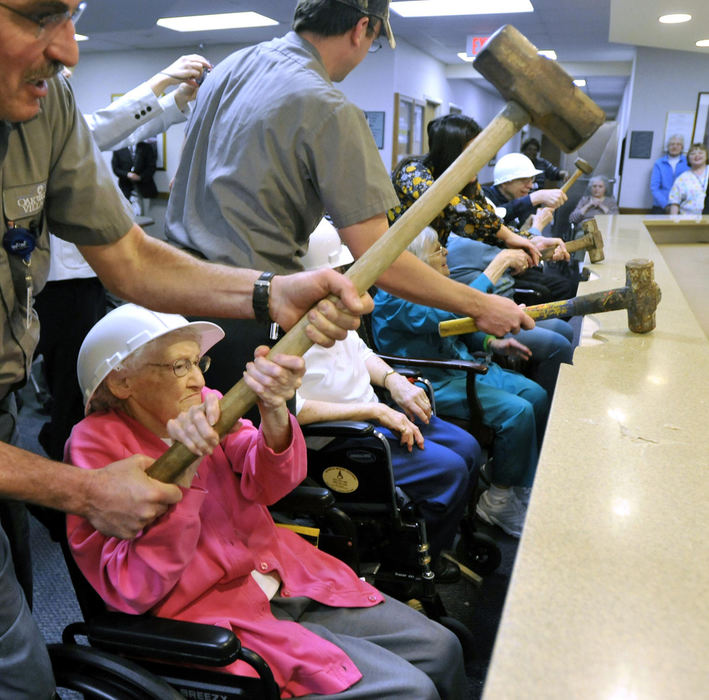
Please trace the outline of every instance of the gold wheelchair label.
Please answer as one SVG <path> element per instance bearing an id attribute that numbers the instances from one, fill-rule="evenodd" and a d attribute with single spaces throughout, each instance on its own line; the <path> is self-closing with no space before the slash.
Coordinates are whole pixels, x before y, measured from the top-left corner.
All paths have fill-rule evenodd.
<path id="1" fill-rule="evenodd" d="M 343 467 L 332 466 L 325 469 L 322 475 L 323 480 L 327 487 L 336 492 L 341 493 L 352 493 L 358 489 L 359 485 L 358 479 L 354 473 Z"/>

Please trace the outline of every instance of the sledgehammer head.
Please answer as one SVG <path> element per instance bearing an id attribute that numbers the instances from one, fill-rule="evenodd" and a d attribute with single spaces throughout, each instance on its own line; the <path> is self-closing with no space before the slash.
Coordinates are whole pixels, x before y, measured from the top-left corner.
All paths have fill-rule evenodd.
<path id="1" fill-rule="evenodd" d="M 651 331 L 656 327 L 655 312 L 661 298 L 661 292 L 654 280 L 654 265 L 652 261 L 644 259 L 634 259 L 626 262 L 626 286 L 628 297 L 627 309 L 629 330 L 636 333 L 646 333 Z"/>
<path id="2" fill-rule="evenodd" d="M 573 80 L 557 62 L 539 55 L 536 47 L 511 25 L 506 25 L 492 35 L 474 61 L 473 67 L 496 87 L 505 99 L 516 102 L 530 114 L 532 124 L 544 131 L 560 148 L 569 153 L 578 149 L 605 121 L 605 114 L 589 97 L 573 84 Z"/>
<path id="3" fill-rule="evenodd" d="M 579 157 L 575 159 L 574 164 L 575 168 L 580 171 L 584 174 L 588 175 L 593 172 L 593 167 L 584 159 Z"/>
<path id="4" fill-rule="evenodd" d="M 604 260 L 603 238 L 594 218 L 581 223 L 584 232 L 584 236 L 589 242 L 587 249 L 591 263 L 598 263 Z"/>

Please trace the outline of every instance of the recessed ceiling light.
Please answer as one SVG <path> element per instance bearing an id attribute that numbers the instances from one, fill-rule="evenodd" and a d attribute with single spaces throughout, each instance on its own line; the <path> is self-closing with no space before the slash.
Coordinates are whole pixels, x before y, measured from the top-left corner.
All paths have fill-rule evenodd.
<path id="1" fill-rule="evenodd" d="M 661 23 L 670 24 L 689 22 L 692 18 L 690 14 L 679 13 L 675 14 L 667 14 L 659 17 L 659 22 Z"/>
<path id="2" fill-rule="evenodd" d="M 586 87 L 587 83 L 585 79 L 576 79 L 572 82 L 578 87 Z"/>
<path id="3" fill-rule="evenodd" d="M 161 18 L 157 20 L 157 25 L 174 31 L 187 32 L 207 31 L 223 29 L 235 29 L 277 25 L 278 22 L 255 12 L 237 12 L 229 13 Z"/>
<path id="4" fill-rule="evenodd" d="M 456 54 L 460 59 L 466 62 L 473 62 L 475 58 L 475 56 L 471 56 L 469 55 L 465 52 L 460 52 Z"/>
<path id="5" fill-rule="evenodd" d="M 391 10 L 404 17 L 426 17 L 464 15 L 495 14 L 533 12 L 533 7 L 530 0 L 498 0 L 494 4 L 487 0 L 405 0 L 392 2 L 390 6 Z"/>
<path id="6" fill-rule="evenodd" d="M 709 39 L 705 39 L 696 42 L 696 46 L 701 47 L 709 47 Z"/>
<path id="7" fill-rule="evenodd" d="M 75 41 L 79 42 L 88 40 L 89 37 L 85 35 L 75 33 L 74 36 Z"/>
<path id="8" fill-rule="evenodd" d="M 555 51 L 553 50 L 540 50 L 539 49 L 538 54 L 546 57 L 552 60 L 557 60 L 557 55 Z"/>

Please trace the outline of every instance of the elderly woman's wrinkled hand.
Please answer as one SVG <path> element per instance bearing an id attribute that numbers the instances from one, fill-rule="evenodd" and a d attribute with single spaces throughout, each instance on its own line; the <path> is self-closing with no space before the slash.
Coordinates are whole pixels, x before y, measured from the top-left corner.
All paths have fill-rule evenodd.
<path id="1" fill-rule="evenodd" d="M 266 357 L 270 349 L 264 345 L 256 348 L 254 361 L 247 363 L 244 379 L 249 387 L 257 396 L 262 407 L 276 409 L 285 406 L 285 402 L 294 396 L 296 389 L 301 385 L 303 376 L 305 372 L 305 363 L 302 357 L 294 356 L 278 353 L 270 359 Z"/>
<path id="2" fill-rule="evenodd" d="M 199 456 L 209 455 L 219 443 L 219 436 L 212 426 L 216 423 L 220 415 L 218 397 L 214 394 L 207 394 L 204 403 L 192 407 L 167 422 L 167 429 L 169 437 L 184 444 L 190 451 Z"/>

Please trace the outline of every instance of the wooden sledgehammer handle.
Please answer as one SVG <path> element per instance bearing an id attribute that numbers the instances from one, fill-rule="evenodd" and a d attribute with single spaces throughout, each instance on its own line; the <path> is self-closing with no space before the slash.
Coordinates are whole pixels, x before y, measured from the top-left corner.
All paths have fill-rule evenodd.
<path id="1" fill-rule="evenodd" d="M 654 267 L 652 261 L 641 259 L 633 259 L 626 262 L 626 287 L 618 288 L 575 297 L 571 299 L 536 305 L 525 308 L 525 312 L 535 320 L 604 312 L 623 309 L 627 309 L 629 330 L 636 333 L 647 333 L 655 328 L 655 311 L 661 299 L 661 290 L 655 282 L 653 273 Z M 446 336 L 468 333 L 478 330 L 473 320 L 468 317 L 439 323 L 439 335 Z"/>
<path id="2" fill-rule="evenodd" d="M 354 263 L 346 274 L 360 293 L 365 293 L 416 237 L 445 207 L 451 199 L 463 189 L 505 143 L 530 120 L 530 114 L 514 102 L 508 102 L 503 109 L 433 184 L 420 199 L 416 201 L 392 227 Z M 220 403 L 222 415 L 214 428 L 222 438 L 231 428 L 256 402 L 256 396 L 242 379 L 224 395 Z M 148 475 L 163 482 L 173 482 L 196 458 L 182 443 L 174 443 L 147 471 Z M 273 347 L 268 356 L 280 353 L 302 356 L 312 344 L 304 332 L 308 323 L 306 315 Z"/>
<path id="3" fill-rule="evenodd" d="M 627 296 L 628 290 L 624 287 L 576 297 L 570 299 L 529 306 L 524 309 L 525 313 L 535 320 L 541 320 L 566 316 L 583 315 L 627 308 Z M 439 323 L 439 334 L 443 337 L 474 332 L 478 330 L 473 318 L 459 318 Z"/>

